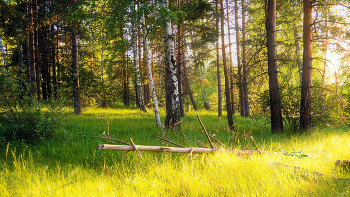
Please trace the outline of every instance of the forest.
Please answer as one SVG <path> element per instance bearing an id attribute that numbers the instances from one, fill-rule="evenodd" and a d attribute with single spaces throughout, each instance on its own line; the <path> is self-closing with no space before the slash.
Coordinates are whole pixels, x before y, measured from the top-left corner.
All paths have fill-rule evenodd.
<path id="1" fill-rule="evenodd" d="M 164 0 L 0 0 L 0 150 L 0 181 L 5 183 L 0 190 L 5 195 L 82 195 L 89 191 L 96 195 L 194 196 L 239 195 L 285 196 L 306 195 L 349 195 L 349 170 L 334 169 L 335 160 L 345 160 L 349 166 L 350 74 L 350 0 Z M 131 137 L 139 144 L 171 146 L 152 138 L 159 136 L 193 147 L 209 147 L 205 135 L 198 133 L 205 130 L 205 124 L 211 136 L 233 150 L 238 136 L 236 149 L 249 149 L 245 139 L 248 131 L 259 150 L 274 151 L 284 154 L 260 156 L 248 161 L 234 155 L 216 154 L 209 160 L 206 155 L 190 157 L 167 154 L 146 154 L 140 164 L 136 155 L 96 149 L 97 144 L 107 143 L 105 139 L 92 139 L 97 136 L 108 138 L 108 144 L 112 136 L 123 141 L 129 139 L 137 151 Z M 322 173 L 322 183 L 312 175 L 297 174 L 287 166 L 299 166 Z M 271 160 L 289 164 L 279 168 L 271 168 Z M 231 174 L 228 164 L 242 170 L 243 174 Z M 287 193 L 277 192 L 280 184 L 286 186 Z M 140 183 L 149 179 L 158 179 L 156 184 Z M 204 120 L 202 128 L 197 121 L 196 115 Z M 124 192 L 119 193 L 110 187 L 116 186 Z M 295 159 L 294 153 L 308 157 Z M 208 177 L 215 179 L 213 188 Z M 96 181 L 104 183 L 99 187 L 94 185 Z M 260 163 L 270 163 L 260 169 Z M 178 174 L 171 178 L 167 172 Z M 226 170 L 221 175 L 218 168 Z M 40 182 L 40 174 L 46 177 Z M 257 181 L 263 188 L 252 183 Z M 80 177 L 91 177 L 88 181 Z M 107 177 L 118 177 L 114 181 Z M 173 178 L 183 180 L 178 183 Z M 234 186 L 225 183 L 232 181 Z M 53 177 L 57 172 L 57 181 Z"/>

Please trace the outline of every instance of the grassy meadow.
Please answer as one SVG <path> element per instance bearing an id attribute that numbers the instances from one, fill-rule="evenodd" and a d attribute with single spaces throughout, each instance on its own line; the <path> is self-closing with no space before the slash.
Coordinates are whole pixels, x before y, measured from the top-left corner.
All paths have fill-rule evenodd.
<path id="1" fill-rule="evenodd" d="M 248 157 L 241 157 L 231 153 L 219 152 L 208 154 L 186 154 L 142 152 L 142 161 L 135 151 L 130 152 L 123 157 L 124 152 L 107 150 L 96 150 L 97 145 L 107 143 L 106 140 L 92 138 L 109 132 L 111 137 L 127 142 L 129 137 L 138 145 L 151 145 L 174 146 L 155 138 L 164 134 L 156 125 L 153 111 L 149 109 L 147 114 L 136 109 L 111 109 L 91 108 L 85 110 L 82 115 L 77 116 L 70 114 L 62 121 L 61 127 L 57 130 L 55 139 L 34 145 L 30 145 L 20 142 L 4 143 L 0 145 L 0 196 L 7 196 L 350 196 L 350 181 L 340 180 L 350 178 L 350 173 L 334 166 L 335 160 L 350 160 L 350 127 L 339 127 L 315 128 L 308 134 L 271 134 L 269 125 L 265 125 L 260 118 L 245 119 L 235 115 L 234 122 L 239 128 L 239 136 L 236 145 L 236 149 L 245 149 L 243 131 L 252 132 L 259 149 L 266 151 L 275 151 L 280 153 L 270 153 L 258 154 Z M 227 130 L 227 117 L 218 118 L 215 111 L 202 111 L 198 112 L 190 111 L 182 118 L 181 129 L 177 131 L 169 130 L 165 133 L 167 138 L 182 145 L 189 146 L 209 145 L 195 114 L 199 113 L 207 131 L 229 147 L 233 144 L 232 135 Z M 295 151 L 310 155 L 301 159 L 295 156 L 283 155 L 280 151 Z M 312 171 L 323 172 L 323 176 L 314 176 Z M 165 112 L 161 110 L 162 122 L 165 118 Z M 252 149 L 255 147 L 248 141 L 248 147 Z M 301 170 L 295 166 L 307 169 Z"/>

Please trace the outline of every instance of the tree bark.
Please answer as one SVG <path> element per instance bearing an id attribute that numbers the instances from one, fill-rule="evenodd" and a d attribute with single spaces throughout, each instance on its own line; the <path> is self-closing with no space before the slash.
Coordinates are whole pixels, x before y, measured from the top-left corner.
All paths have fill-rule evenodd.
<path id="1" fill-rule="evenodd" d="M 241 56 L 240 45 L 240 35 L 239 31 L 238 14 L 238 0 L 235 0 L 235 25 L 236 39 L 236 43 L 237 61 L 237 66 L 238 70 L 237 72 L 238 78 L 239 96 L 240 112 L 241 116 L 244 116 L 245 107 L 243 103 L 243 91 L 242 72 Z"/>
<path id="2" fill-rule="evenodd" d="M 164 29 L 164 33 L 165 41 L 164 39 L 165 49 L 166 75 L 166 113 L 165 126 L 170 127 L 180 127 L 180 108 L 179 93 L 178 86 L 177 69 L 175 57 L 174 38 L 171 27 L 171 22 L 168 17 L 166 25 Z M 159 3 L 161 3 L 161 7 L 166 7 L 168 3 L 168 0 L 163 0 Z"/>
<path id="3" fill-rule="evenodd" d="M 133 63 L 135 68 L 136 84 L 136 92 L 138 96 L 139 103 L 141 110 L 146 112 L 148 110 L 146 110 L 143 98 L 142 90 L 141 85 L 141 76 L 139 66 L 139 61 L 137 53 L 137 41 L 136 34 L 137 30 L 135 22 L 137 21 L 135 20 L 131 23 L 132 25 L 132 41 L 133 59 Z"/>
<path id="4" fill-rule="evenodd" d="M 79 75 L 78 60 L 78 37 L 77 33 L 75 29 L 75 24 L 72 24 L 72 29 L 71 27 L 72 33 L 72 60 L 73 87 L 73 91 L 74 109 L 74 113 L 77 114 L 81 114 L 80 97 Z M 71 0 L 72 6 L 75 2 L 76 4 L 76 0 Z"/>
<path id="5" fill-rule="evenodd" d="M 222 115 L 222 96 L 221 79 L 221 73 L 220 62 L 219 45 L 219 17 L 216 17 L 216 24 L 218 39 L 216 42 L 216 60 L 217 74 L 218 92 L 218 116 L 221 117 Z M 216 12 L 219 12 L 219 8 L 218 1 L 220 0 L 216 0 Z"/>
<path id="6" fill-rule="evenodd" d="M 37 89 L 35 83 L 36 85 L 35 67 L 34 48 L 34 17 L 33 10 L 35 6 L 31 0 L 31 4 L 29 6 L 29 15 L 30 19 L 29 26 L 29 45 L 30 67 L 29 75 L 30 77 L 30 95 L 33 96 L 35 95 Z"/>
<path id="7" fill-rule="evenodd" d="M 225 48 L 226 48 L 225 44 L 224 23 L 224 18 L 225 20 L 224 13 L 224 5 L 223 0 L 221 0 L 221 32 L 222 50 L 222 56 L 224 69 L 225 81 L 225 89 L 226 103 L 226 107 L 228 120 L 228 124 L 231 130 L 234 127 L 232 115 L 230 95 L 229 81 L 228 70 L 227 65 Z"/>
<path id="8" fill-rule="evenodd" d="M 297 27 L 294 27 L 294 31 L 295 47 L 296 62 L 299 72 L 300 80 L 297 82 L 299 83 L 303 82 L 302 81 L 303 70 L 302 69 L 303 66 L 300 55 L 300 51 L 298 37 L 298 32 Z"/>
<path id="9" fill-rule="evenodd" d="M 41 90 L 40 86 L 41 82 L 40 69 L 40 62 L 41 60 L 39 58 L 39 39 L 38 35 L 39 27 L 38 23 L 39 23 L 37 4 L 37 0 L 35 0 L 35 21 L 34 26 L 35 26 L 34 30 L 34 34 L 35 52 L 35 62 L 36 60 L 35 66 L 36 84 L 36 89 L 37 99 L 40 100 L 41 98 Z"/>
<path id="10" fill-rule="evenodd" d="M 283 125 L 281 109 L 280 93 L 279 92 L 277 63 L 276 40 L 275 31 L 276 33 L 276 0 L 267 0 L 266 25 L 267 43 L 268 63 L 269 85 L 270 102 L 271 120 L 271 132 L 283 132 Z"/>
<path id="11" fill-rule="evenodd" d="M 227 23 L 228 35 L 229 53 L 230 71 L 229 75 L 230 81 L 230 85 L 231 103 L 231 109 L 233 114 L 235 114 L 235 96 L 234 91 L 233 74 L 233 67 L 232 54 L 231 37 L 230 23 L 229 12 L 229 5 L 228 0 L 226 0 L 226 5 L 227 5 L 226 9 L 227 13 Z"/>
<path id="12" fill-rule="evenodd" d="M 183 70 L 184 58 L 183 39 L 183 21 L 181 17 L 179 20 L 179 22 L 177 32 L 178 48 L 177 53 L 177 57 L 178 75 L 178 85 L 179 91 L 180 109 L 180 116 L 183 117 L 185 116 L 184 112 L 183 99 L 183 90 L 182 85 L 183 79 L 182 81 L 183 75 Z M 181 8 L 181 0 L 178 0 L 178 10 L 182 9 Z"/>
<path id="13" fill-rule="evenodd" d="M 311 128 L 311 89 L 312 67 L 312 1 L 308 0 L 303 0 L 303 9 L 304 13 L 303 22 L 303 42 L 304 46 L 303 57 L 303 71 L 302 84 L 301 97 L 300 120 L 300 129 L 303 133 Z"/>
<path id="14" fill-rule="evenodd" d="M 243 86 L 242 91 L 243 89 L 242 97 L 244 108 L 244 117 L 250 117 L 249 100 L 248 96 L 247 77 L 247 64 L 246 59 L 247 61 L 246 52 L 246 35 L 245 24 L 246 26 L 245 17 L 245 13 L 246 7 L 245 9 L 245 4 L 244 0 L 242 0 L 242 42 L 242 64 L 243 68 L 242 85 Z"/>
<path id="15" fill-rule="evenodd" d="M 158 103 L 154 85 L 152 74 L 152 71 L 150 65 L 150 60 L 149 47 L 149 43 L 147 35 L 146 21 L 145 20 L 144 13 L 142 19 L 143 20 L 143 24 L 144 44 L 144 54 L 146 59 L 146 63 L 148 76 L 151 92 L 153 101 L 156 123 L 158 127 L 161 127 L 160 113 L 158 107 Z"/>
<path id="16" fill-rule="evenodd" d="M 204 106 L 205 110 L 210 110 L 210 107 L 209 102 L 207 97 L 207 93 L 206 86 L 205 84 L 200 86 L 202 87 L 201 88 L 204 100 Z M 205 79 L 205 73 L 202 74 L 200 70 L 199 65 L 197 68 L 198 76 L 200 80 L 201 81 Z"/>
<path id="17" fill-rule="evenodd" d="M 2 55 L 4 63 L 6 76 L 9 80 L 9 71 L 8 64 L 6 58 L 6 57 L 3 46 L 2 41 L 0 36 L 0 48 Z"/>

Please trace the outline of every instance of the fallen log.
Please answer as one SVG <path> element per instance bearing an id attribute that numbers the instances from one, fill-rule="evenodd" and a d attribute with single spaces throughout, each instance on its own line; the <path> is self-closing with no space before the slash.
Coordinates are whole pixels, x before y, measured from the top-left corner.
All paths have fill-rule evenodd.
<path id="1" fill-rule="evenodd" d="M 97 149 L 102 150 L 107 150 L 128 151 L 136 151 L 136 149 L 139 151 L 143 151 L 162 152 L 183 153 L 208 153 L 218 151 L 233 152 L 240 156 L 247 156 L 251 155 L 255 153 L 261 153 L 260 151 L 254 150 L 242 150 L 222 149 L 207 148 L 191 147 L 183 147 L 185 148 L 179 147 L 169 147 L 157 146 L 137 145 L 119 145 L 103 144 L 97 146 Z"/>

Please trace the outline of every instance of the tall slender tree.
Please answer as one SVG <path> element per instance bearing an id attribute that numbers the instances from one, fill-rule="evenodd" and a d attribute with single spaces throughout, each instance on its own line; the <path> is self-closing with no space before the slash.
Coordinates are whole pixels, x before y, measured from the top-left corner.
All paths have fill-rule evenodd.
<path id="1" fill-rule="evenodd" d="M 305 132 L 311 128 L 311 88 L 312 66 L 312 27 L 313 23 L 312 18 L 312 0 L 303 0 L 303 9 L 304 13 L 303 22 L 303 48 L 304 46 L 303 55 L 303 67 L 302 84 L 301 95 L 300 116 L 300 130 Z"/>
<path id="2" fill-rule="evenodd" d="M 218 38 L 216 42 L 216 59 L 217 75 L 218 93 L 218 116 L 221 117 L 222 115 L 222 96 L 221 79 L 221 73 L 220 62 L 219 45 L 219 19 L 220 19 L 217 15 L 216 19 L 216 23 L 217 33 Z M 219 0 L 216 0 L 216 12 L 219 13 Z"/>
<path id="3" fill-rule="evenodd" d="M 74 109 L 74 113 L 77 114 L 81 114 L 80 97 L 79 75 L 78 62 L 78 35 L 76 29 L 75 24 L 73 21 L 71 29 L 72 31 L 72 63 L 73 85 L 73 89 Z M 71 4 L 74 5 L 76 2 L 76 0 L 71 0 Z"/>
<path id="4" fill-rule="evenodd" d="M 271 128 L 272 132 L 283 132 L 283 125 L 281 109 L 281 104 L 279 91 L 278 78 L 276 46 L 276 0 L 267 0 L 266 17 L 266 23 L 267 45 L 268 64 L 269 86 L 270 101 L 271 121 Z"/>
<path id="5" fill-rule="evenodd" d="M 148 110 L 146 110 L 143 98 L 142 90 L 141 85 L 141 75 L 139 65 L 139 60 L 137 50 L 137 30 L 138 32 L 135 22 L 136 24 L 136 14 L 135 12 L 135 17 L 133 21 L 131 22 L 132 28 L 132 43 L 133 59 L 133 63 L 135 68 L 136 80 L 136 92 L 138 95 L 138 99 L 141 110 L 146 112 Z"/>
<path id="6" fill-rule="evenodd" d="M 143 22 L 143 26 L 144 44 L 144 53 L 146 60 L 147 72 L 150 86 L 153 102 L 154 109 L 156 121 L 157 126 L 160 127 L 161 127 L 160 113 L 158 107 L 158 103 L 157 96 L 155 90 L 153 79 L 151 66 L 150 65 L 151 63 L 149 51 L 149 41 L 147 35 L 148 35 L 146 26 L 146 22 L 144 14 L 143 14 L 142 18 Z"/>
<path id="7" fill-rule="evenodd" d="M 243 69 L 242 82 L 242 87 L 243 85 L 242 92 L 242 105 L 244 114 L 242 115 L 245 117 L 250 117 L 249 100 L 248 96 L 247 77 L 248 72 L 247 67 L 247 63 L 246 44 L 246 28 L 245 13 L 246 9 L 245 0 L 242 0 L 241 4 L 242 6 L 242 65 Z"/>
<path id="8" fill-rule="evenodd" d="M 242 67 L 241 60 L 240 41 L 240 35 L 238 17 L 238 0 L 235 0 L 235 28 L 236 46 L 237 64 L 238 71 L 237 72 L 238 79 L 239 95 L 240 112 L 241 116 L 244 116 L 244 111 L 243 96 L 243 92 L 242 73 Z"/>
<path id="9" fill-rule="evenodd" d="M 228 120 L 228 124 L 231 130 L 234 126 L 233 121 L 230 96 L 229 80 L 227 64 L 226 58 L 226 54 L 225 47 L 226 49 L 225 40 L 225 34 L 224 27 L 225 27 L 224 23 L 225 19 L 224 12 L 224 5 L 223 0 L 221 0 L 221 39 L 222 43 L 221 48 L 222 46 L 222 56 L 224 68 L 225 82 L 225 89 L 226 103 L 226 107 Z"/>
<path id="10" fill-rule="evenodd" d="M 226 5 L 227 23 L 228 34 L 229 54 L 230 71 L 229 75 L 230 81 L 230 85 L 231 103 L 231 109 L 233 114 L 235 114 L 235 96 L 234 91 L 233 74 L 233 68 L 232 51 L 231 35 L 230 22 L 230 17 L 229 6 L 229 2 L 230 1 L 226 0 Z"/>

